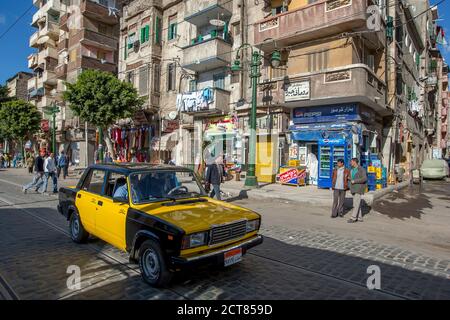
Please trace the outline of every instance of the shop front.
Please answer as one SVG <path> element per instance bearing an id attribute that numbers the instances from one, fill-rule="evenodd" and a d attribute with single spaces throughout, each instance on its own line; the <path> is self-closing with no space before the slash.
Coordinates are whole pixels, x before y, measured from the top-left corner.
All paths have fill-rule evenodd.
<path id="1" fill-rule="evenodd" d="M 380 158 L 382 124 L 381 119 L 373 110 L 356 103 L 345 104 L 295 108 L 292 115 L 292 124 L 290 128 L 289 160 L 297 161 L 298 166 L 307 168 L 308 176 L 308 182 L 321 188 L 331 188 L 332 172 L 338 160 L 343 159 L 346 167 L 350 166 L 351 157 L 359 158 L 362 166 L 367 167 L 374 160 Z"/>

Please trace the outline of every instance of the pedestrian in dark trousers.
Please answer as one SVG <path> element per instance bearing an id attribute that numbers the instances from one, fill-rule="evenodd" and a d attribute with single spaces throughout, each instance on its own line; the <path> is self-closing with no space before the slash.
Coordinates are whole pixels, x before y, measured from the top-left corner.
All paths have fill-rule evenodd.
<path id="1" fill-rule="evenodd" d="M 350 174 L 349 170 L 345 168 L 344 164 L 344 160 L 340 159 L 337 162 L 337 168 L 334 168 L 332 178 L 333 200 L 332 213 L 331 217 L 335 218 L 338 216 L 343 217 L 344 204 L 345 200 L 346 190 L 348 190 L 348 183 Z"/>
<path id="2" fill-rule="evenodd" d="M 206 179 L 205 179 L 207 183 L 208 184 L 212 186 L 212 190 L 210 196 L 212 198 L 216 197 L 216 199 L 221 200 L 220 188 L 220 184 L 224 181 L 223 180 L 225 173 L 224 167 L 222 163 L 221 164 L 222 156 L 218 156 L 220 157 L 217 157 L 215 162 L 209 165 L 208 166 L 206 174 Z"/>
<path id="3" fill-rule="evenodd" d="M 46 191 L 47 193 L 48 179 L 52 177 L 53 189 L 53 193 L 58 193 L 57 186 L 56 166 L 55 163 L 54 154 L 52 153 L 45 159 L 44 164 L 44 173 L 45 177 L 44 178 L 44 184 L 42 189 L 41 194 L 44 194 Z"/>
<path id="4" fill-rule="evenodd" d="M 35 173 L 32 182 L 22 187 L 22 190 L 25 194 L 29 188 L 30 189 L 34 187 L 36 192 L 37 192 L 44 182 L 43 180 L 44 178 L 44 160 L 45 152 L 42 152 L 41 154 L 37 156 L 34 162 L 34 169 Z"/>
<path id="5" fill-rule="evenodd" d="M 63 177 L 65 180 L 68 175 L 68 159 L 63 150 L 61 153 L 57 160 L 57 176 L 59 180 L 61 172 L 62 170 L 63 172 Z"/>
<path id="6" fill-rule="evenodd" d="M 350 190 L 353 196 L 353 210 L 351 219 L 348 220 L 348 223 L 353 223 L 359 221 L 363 222 L 361 209 L 362 199 L 362 195 L 365 193 L 367 180 L 367 175 L 365 169 L 359 165 L 359 162 L 357 158 L 353 158 L 351 161 L 351 166 L 352 168 L 350 174 Z"/>

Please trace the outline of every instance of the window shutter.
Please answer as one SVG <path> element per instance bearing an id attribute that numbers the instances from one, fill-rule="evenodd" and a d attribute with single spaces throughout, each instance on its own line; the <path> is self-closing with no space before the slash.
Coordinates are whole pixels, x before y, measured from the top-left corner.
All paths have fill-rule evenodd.
<path id="1" fill-rule="evenodd" d="M 145 32 L 144 30 L 145 36 L 145 41 L 148 41 L 150 37 L 149 38 L 150 32 L 150 26 L 148 25 L 145 26 Z"/>

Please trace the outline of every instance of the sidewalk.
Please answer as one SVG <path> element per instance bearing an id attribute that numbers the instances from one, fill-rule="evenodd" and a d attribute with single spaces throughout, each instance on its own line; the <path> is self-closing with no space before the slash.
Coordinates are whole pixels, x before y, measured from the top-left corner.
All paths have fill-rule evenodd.
<path id="1" fill-rule="evenodd" d="M 240 181 L 233 181 L 226 181 L 221 187 L 222 191 L 229 194 L 229 198 L 247 198 L 251 199 L 268 198 L 303 203 L 316 206 L 331 206 L 333 201 L 332 190 L 316 188 L 318 186 L 308 186 L 300 187 L 276 184 L 260 184 L 260 187 L 256 189 L 252 189 L 244 186 L 244 180 Z M 362 197 L 370 207 L 374 201 L 395 190 L 399 190 L 409 185 L 409 182 L 402 182 L 384 189 L 368 192 Z M 351 201 L 351 195 L 348 191 L 346 201 Z"/>

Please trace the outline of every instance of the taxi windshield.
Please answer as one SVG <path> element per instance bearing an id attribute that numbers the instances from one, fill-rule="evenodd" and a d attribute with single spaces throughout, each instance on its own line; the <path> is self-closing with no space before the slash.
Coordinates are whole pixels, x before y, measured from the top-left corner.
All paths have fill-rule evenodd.
<path id="1" fill-rule="evenodd" d="M 134 173 L 130 175 L 131 196 L 133 204 L 139 204 L 167 200 L 173 200 L 197 197 L 202 196 L 207 196 L 197 179 L 194 173 L 189 171 L 163 170 L 161 171 L 154 171 L 138 173 Z"/>

